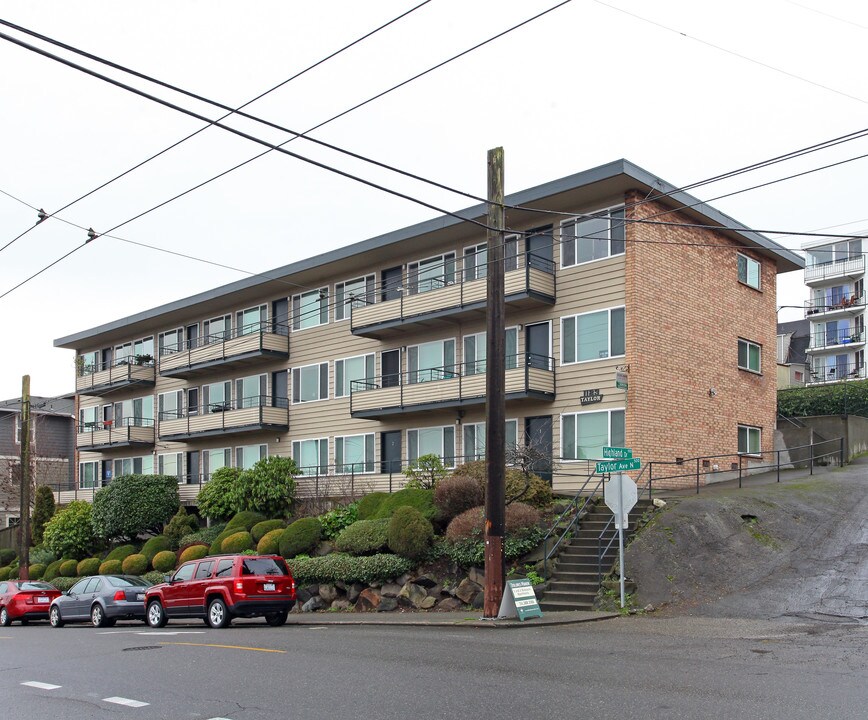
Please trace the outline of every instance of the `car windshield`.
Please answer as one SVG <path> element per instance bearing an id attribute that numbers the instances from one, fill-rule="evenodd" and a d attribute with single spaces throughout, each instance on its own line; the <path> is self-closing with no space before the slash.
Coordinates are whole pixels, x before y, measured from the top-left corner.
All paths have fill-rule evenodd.
<path id="1" fill-rule="evenodd" d="M 288 575 L 288 571 L 285 564 L 282 560 L 278 561 L 272 558 L 248 558 L 243 561 L 242 575 Z"/>
<path id="2" fill-rule="evenodd" d="M 37 582 L 20 582 L 19 585 L 19 589 L 23 591 L 55 590 L 55 588 L 51 585 L 47 583 Z"/>
<path id="3" fill-rule="evenodd" d="M 149 587 L 150 583 L 140 578 L 131 576 L 107 576 L 106 578 L 112 586 L 121 588 L 126 587 Z"/>

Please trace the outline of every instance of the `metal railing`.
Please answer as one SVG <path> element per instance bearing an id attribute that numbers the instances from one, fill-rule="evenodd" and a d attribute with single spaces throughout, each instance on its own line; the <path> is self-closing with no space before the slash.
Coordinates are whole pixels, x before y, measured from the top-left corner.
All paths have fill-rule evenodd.
<path id="1" fill-rule="evenodd" d="M 261 407 L 289 408 L 289 398 L 280 397 L 275 398 L 269 395 L 252 395 L 229 401 L 218 401 L 199 404 L 191 408 L 172 410 L 163 410 L 158 413 L 160 421 L 166 421 L 217 413 L 229 412 L 233 410 Z"/>
<path id="2" fill-rule="evenodd" d="M 254 323 L 248 323 L 230 330 L 200 336 L 194 339 L 185 340 L 179 343 L 164 345 L 158 349 L 160 358 L 171 356 L 209 345 L 213 345 L 226 342 L 241 337 L 258 334 L 260 335 L 269 334 L 289 337 L 289 325 L 285 323 L 278 323 L 271 321 L 262 321 Z"/>
<path id="3" fill-rule="evenodd" d="M 816 362 L 810 369 L 807 385 L 862 379 L 866 378 L 866 366 L 862 363 L 852 362 L 840 363 L 836 362 L 832 365 L 822 365 Z"/>
<path id="4" fill-rule="evenodd" d="M 834 330 L 825 329 L 817 331 L 811 334 L 810 341 L 810 349 L 824 348 L 832 346 L 838 346 L 864 342 L 864 333 L 858 329 L 842 328 L 838 328 Z"/>
<path id="5" fill-rule="evenodd" d="M 817 263 L 807 266 L 804 271 L 804 282 L 820 281 L 836 277 L 848 275 L 857 275 L 863 273 L 865 268 L 865 260 L 863 255 L 858 257 L 823 263 Z"/>
<path id="6" fill-rule="evenodd" d="M 844 294 L 839 297 L 835 296 L 821 299 L 809 300 L 805 301 L 805 317 L 808 318 L 813 315 L 833 312 L 841 310 L 864 311 L 866 302 L 864 293 L 858 296 L 855 294 Z"/>

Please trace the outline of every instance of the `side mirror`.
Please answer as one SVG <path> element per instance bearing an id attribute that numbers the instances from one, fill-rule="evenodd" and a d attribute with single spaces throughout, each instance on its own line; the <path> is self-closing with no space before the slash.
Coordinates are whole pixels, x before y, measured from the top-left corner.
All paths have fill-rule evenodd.
<path id="1" fill-rule="evenodd" d="M 164 577 L 164 581 L 168 583 L 172 583 L 172 575 L 170 574 L 166 574 Z"/>

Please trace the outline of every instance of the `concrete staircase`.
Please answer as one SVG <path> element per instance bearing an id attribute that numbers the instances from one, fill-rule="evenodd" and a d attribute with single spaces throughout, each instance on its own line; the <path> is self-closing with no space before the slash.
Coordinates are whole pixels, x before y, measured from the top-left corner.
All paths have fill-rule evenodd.
<path id="1" fill-rule="evenodd" d="M 600 533 L 612 519 L 612 513 L 606 505 L 600 502 L 579 522 L 579 529 L 560 551 L 556 568 L 540 601 L 542 611 L 591 610 L 600 586 L 598 571 L 598 553 Z M 611 548 L 604 554 L 601 565 L 603 576 L 607 575 L 618 558 L 617 530 L 611 524 L 603 537 L 602 547 L 606 546 L 613 537 Z M 625 544 L 635 531 L 637 520 L 653 506 L 647 498 L 638 501 L 629 516 L 629 528 L 625 535 Z"/>

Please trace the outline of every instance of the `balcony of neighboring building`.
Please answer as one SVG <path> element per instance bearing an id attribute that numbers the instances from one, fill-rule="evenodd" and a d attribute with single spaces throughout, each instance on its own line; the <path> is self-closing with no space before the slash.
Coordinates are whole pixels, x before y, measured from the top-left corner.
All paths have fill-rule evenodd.
<path id="1" fill-rule="evenodd" d="M 805 317 L 813 321 L 822 320 L 829 320 L 854 317 L 865 312 L 866 301 L 864 292 L 858 295 L 852 293 L 833 296 L 828 296 L 805 301 Z"/>
<path id="2" fill-rule="evenodd" d="M 127 417 L 117 422 L 110 420 L 80 423 L 77 429 L 76 438 L 76 449 L 81 450 L 94 451 L 128 447 L 152 447 L 155 443 L 155 433 L 154 422 L 151 418 Z"/>
<path id="3" fill-rule="evenodd" d="M 431 410 L 455 408 L 484 404 L 486 400 L 486 382 L 485 361 L 481 361 L 379 376 L 371 379 L 353 381 L 351 385 L 350 413 L 353 418 L 380 419 L 400 414 L 427 412 Z M 507 355 L 506 362 L 505 385 L 506 401 L 534 400 L 553 401 L 556 394 L 554 358 L 533 354 Z"/>
<path id="4" fill-rule="evenodd" d="M 807 353 L 833 353 L 852 352 L 864 348 L 866 339 L 864 330 L 851 327 L 835 327 L 838 323 L 830 323 L 824 328 L 812 328 L 809 347 L 805 349 Z"/>
<path id="5" fill-rule="evenodd" d="M 819 362 L 819 358 L 812 363 L 806 385 L 811 386 L 857 380 L 864 380 L 868 376 L 864 362 L 860 360 L 855 360 L 853 355 L 840 355 L 821 359 L 829 362 Z"/>
<path id="6" fill-rule="evenodd" d="M 400 281 L 385 282 L 379 293 L 369 293 L 348 301 L 352 306 L 350 323 L 352 334 L 368 337 L 382 338 L 399 333 L 414 325 L 422 327 L 430 326 L 441 320 L 452 322 L 459 319 L 484 318 L 487 304 L 487 265 L 477 259 L 472 267 L 465 258 L 463 268 L 454 260 L 443 261 L 438 259 L 438 264 L 430 266 L 415 262 Z M 552 305 L 556 300 L 555 268 L 553 260 L 527 252 L 526 254 L 508 254 L 505 260 L 504 290 L 506 306 L 518 308 Z"/>
<path id="7" fill-rule="evenodd" d="M 804 271 L 804 283 L 811 287 L 823 285 L 836 280 L 850 279 L 854 280 L 862 277 L 865 272 L 865 258 L 861 253 L 838 258 L 831 261 L 811 262 L 809 252 L 809 262 Z"/>
<path id="8" fill-rule="evenodd" d="M 286 327 L 267 322 L 245 325 L 232 331 L 206 335 L 177 345 L 168 345 L 160 347 L 159 374 L 164 377 L 174 377 L 189 378 L 218 367 L 222 370 L 241 368 L 275 360 L 289 360 L 289 337 Z"/>
<path id="9" fill-rule="evenodd" d="M 150 355 L 142 355 L 122 359 L 118 361 L 102 364 L 79 363 L 76 380 L 76 393 L 93 396 L 105 396 L 115 392 L 135 386 L 151 387 L 155 386 L 155 371 L 153 359 Z"/>
<path id="10" fill-rule="evenodd" d="M 159 440 L 182 441 L 195 438 L 223 435 L 235 435 L 261 431 L 286 432 L 289 426 L 288 409 L 288 400 L 284 398 L 272 398 L 268 396 L 252 396 L 233 402 L 213 402 L 188 409 L 183 412 L 162 412 L 159 422 Z"/>

